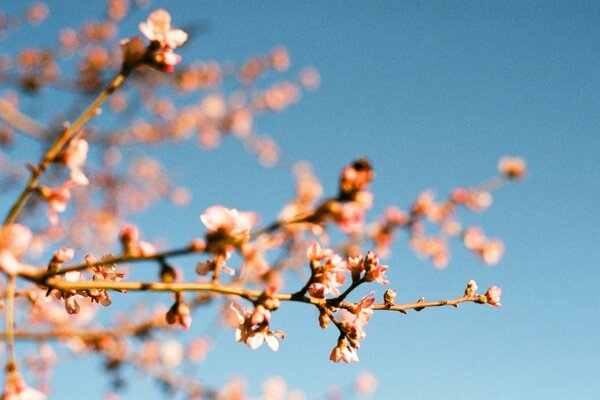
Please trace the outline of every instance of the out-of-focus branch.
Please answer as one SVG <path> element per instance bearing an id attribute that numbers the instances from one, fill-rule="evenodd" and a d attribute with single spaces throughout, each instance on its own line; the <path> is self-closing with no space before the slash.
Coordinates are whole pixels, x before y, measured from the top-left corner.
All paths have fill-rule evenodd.
<path id="1" fill-rule="evenodd" d="M 1 98 L 0 99 L 0 119 L 1 119 L 10 126 L 18 131 L 22 132 L 36 139 L 42 140 L 46 139 L 49 131 L 42 124 L 22 113 L 14 107 L 7 101 Z"/>
<path id="2" fill-rule="evenodd" d="M 108 97 L 122 85 L 131 70 L 124 69 L 112 79 L 108 85 L 78 118 L 70 125 L 66 126 L 62 133 L 56 140 L 39 162 L 37 166 L 31 169 L 31 177 L 26 187 L 21 194 L 10 210 L 4 221 L 3 225 L 6 226 L 14 222 L 17 218 L 30 195 L 35 191 L 38 180 L 47 168 L 56 158 L 62 150 L 77 133 L 82 126 L 91 118 L 96 115 L 100 107 Z"/>

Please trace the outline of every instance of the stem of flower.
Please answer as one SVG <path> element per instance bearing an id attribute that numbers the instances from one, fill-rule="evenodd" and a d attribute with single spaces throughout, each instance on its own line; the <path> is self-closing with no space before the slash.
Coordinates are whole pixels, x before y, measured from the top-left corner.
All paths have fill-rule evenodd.
<path id="1" fill-rule="evenodd" d="M 8 279 L 7 290 L 7 303 L 5 312 L 7 357 L 6 368 L 6 372 L 14 372 L 17 368 L 14 340 L 14 309 L 15 287 L 16 278 L 11 274 Z"/>

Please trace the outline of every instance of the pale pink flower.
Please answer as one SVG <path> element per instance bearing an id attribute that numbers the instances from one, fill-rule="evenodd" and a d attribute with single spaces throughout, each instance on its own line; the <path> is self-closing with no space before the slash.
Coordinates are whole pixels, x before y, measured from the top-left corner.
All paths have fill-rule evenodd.
<path id="1" fill-rule="evenodd" d="M 129 255 L 139 257 L 146 257 L 155 255 L 157 251 L 154 245 L 146 241 L 139 240 L 140 235 L 139 230 L 135 225 L 127 224 L 121 229 L 120 239 L 124 249 L 124 252 Z"/>
<path id="2" fill-rule="evenodd" d="M 171 28 L 171 17 L 170 13 L 163 9 L 158 9 L 151 13 L 146 21 L 139 24 L 140 31 L 151 41 L 155 41 L 160 43 L 161 47 L 168 47 L 172 49 L 176 48 L 185 43 L 188 37 L 188 34 L 182 30 Z"/>
<path id="3" fill-rule="evenodd" d="M 346 277 L 346 264 L 337 254 L 333 254 L 331 257 L 327 258 L 325 264 L 316 266 L 313 278 L 313 283 L 309 288 L 309 292 L 312 296 L 319 297 L 323 297 L 327 294 L 340 295 L 339 287 L 345 283 Z"/>
<path id="4" fill-rule="evenodd" d="M 496 286 L 492 286 L 486 291 L 485 296 L 487 300 L 487 303 L 495 307 L 500 307 L 501 305 L 500 301 L 501 293 L 501 288 L 500 288 Z"/>
<path id="5" fill-rule="evenodd" d="M 197 363 L 202 362 L 206 357 L 210 351 L 212 347 L 212 339 L 208 337 L 202 337 L 193 339 L 188 345 L 187 348 L 187 356 L 190 361 Z"/>
<path id="6" fill-rule="evenodd" d="M 74 249 L 65 247 L 63 247 L 60 249 L 55 251 L 53 255 L 54 260 L 59 263 L 63 263 L 71 260 L 74 256 Z"/>
<path id="7" fill-rule="evenodd" d="M 208 228 L 209 232 L 216 232 L 220 231 L 225 233 L 231 237 L 242 237 L 249 234 L 251 227 L 256 223 L 258 218 L 254 212 L 241 212 L 236 209 L 229 209 L 219 205 L 215 205 L 208 208 L 200 217 L 203 224 Z"/>
<path id="8" fill-rule="evenodd" d="M 318 242 L 314 242 L 309 247 L 307 251 L 307 255 L 310 261 L 321 261 L 331 256 L 332 254 L 332 250 L 328 249 L 323 249 Z"/>
<path id="9" fill-rule="evenodd" d="M 376 377 L 373 373 L 369 372 L 361 372 L 356 378 L 355 386 L 358 393 L 362 395 L 368 395 L 374 393 L 377 387 L 378 381 Z"/>
<path id="10" fill-rule="evenodd" d="M 487 241 L 483 246 L 480 251 L 480 255 L 482 259 L 486 264 L 491 265 L 497 264 L 501 259 L 503 255 L 504 251 L 504 245 L 501 240 L 493 239 Z"/>
<path id="11" fill-rule="evenodd" d="M 40 188 L 40 193 L 42 197 L 49 205 L 48 214 L 51 224 L 55 225 L 59 222 L 58 213 L 64 212 L 71 197 L 71 188 L 77 184 L 70 180 L 54 190 L 45 186 Z"/>
<path id="12" fill-rule="evenodd" d="M 379 257 L 375 254 L 369 251 L 363 262 L 365 271 L 364 280 L 368 282 L 375 281 L 382 285 L 386 285 L 390 282 L 385 279 L 384 273 L 388 270 L 388 265 L 381 265 L 379 262 Z"/>
<path id="13" fill-rule="evenodd" d="M 330 355 L 330 360 L 334 362 L 344 361 L 345 363 L 354 362 L 358 362 L 359 360 L 358 355 L 355 349 L 351 346 L 345 340 L 337 344 L 332 351 Z"/>
<path id="14" fill-rule="evenodd" d="M 455 203 L 464 205 L 468 208 L 473 211 L 479 211 L 483 210 L 491 205 L 492 201 L 492 197 L 489 192 L 481 191 L 474 191 L 458 188 L 460 189 L 455 189 L 452 193 L 451 198 Z"/>
<path id="15" fill-rule="evenodd" d="M 72 140 L 64 154 L 64 162 L 71 171 L 71 180 L 80 185 L 87 185 L 89 181 L 83 172 L 82 167 L 86 162 L 89 146 L 86 140 L 77 138 Z"/>
<path id="16" fill-rule="evenodd" d="M 479 251 L 485 245 L 486 239 L 482 231 L 479 227 L 469 227 L 464 230 L 463 235 L 463 239 L 465 247 L 470 250 L 475 251 Z"/>
<path id="17" fill-rule="evenodd" d="M 252 226 L 257 222 L 258 218 L 256 214 L 252 212 L 241 212 L 236 209 L 229 209 L 219 205 L 215 205 L 208 208 L 200 217 L 201 221 L 209 229 L 206 234 L 207 250 L 212 253 L 218 255 L 227 254 L 233 249 L 242 245 L 248 241 Z"/>
<path id="18" fill-rule="evenodd" d="M 373 296 L 374 292 L 373 291 L 368 294 L 362 297 L 354 313 L 356 317 L 354 323 L 356 325 L 363 327 L 367 324 L 371 317 L 373 313 L 372 307 L 375 301 Z"/>
<path id="19" fill-rule="evenodd" d="M 273 351 L 277 351 L 279 348 L 279 344 L 278 339 L 284 339 L 285 335 L 282 331 L 273 331 L 269 329 L 268 321 L 263 321 L 259 324 L 255 324 L 252 322 L 253 314 L 246 310 L 242 310 L 240 306 L 234 303 L 232 303 L 230 307 L 234 312 L 234 316 L 237 322 L 237 326 L 235 334 L 235 340 L 239 342 L 244 342 L 246 345 L 254 350 L 261 346 L 265 342 Z"/>
<path id="20" fill-rule="evenodd" d="M 264 322 L 269 322 L 271 317 L 271 311 L 267 309 L 261 304 L 260 304 L 255 307 L 253 314 L 252 312 L 252 315 L 250 321 L 252 325 L 256 325 L 260 324 Z"/>

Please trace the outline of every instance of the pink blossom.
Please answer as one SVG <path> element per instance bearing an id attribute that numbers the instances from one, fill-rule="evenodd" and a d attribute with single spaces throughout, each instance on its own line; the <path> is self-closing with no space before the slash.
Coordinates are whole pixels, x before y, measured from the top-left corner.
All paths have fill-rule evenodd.
<path id="1" fill-rule="evenodd" d="M 256 325 L 260 324 L 264 322 L 269 322 L 271 317 L 271 311 L 267 309 L 261 304 L 260 304 L 255 307 L 254 313 L 253 311 L 250 321 L 252 325 Z"/>
<path id="2" fill-rule="evenodd" d="M 181 29 L 171 29 L 171 15 L 165 9 L 158 9 L 151 13 L 146 21 L 139 24 L 140 31 L 151 41 L 155 41 L 160 43 L 161 47 L 168 47 L 173 49 L 178 47 L 185 43 L 189 35 Z"/>
<path id="3" fill-rule="evenodd" d="M 89 146 L 86 140 L 77 138 L 72 140 L 64 154 L 64 163 L 67 165 L 71 172 L 71 180 L 80 185 L 87 185 L 89 181 L 81 169 L 87 158 L 88 150 Z"/>
<path id="4" fill-rule="evenodd" d="M 377 387 L 377 380 L 376 376 L 372 373 L 368 372 L 362 372 L 357 376 L 355 384 L 356 390 L 359 394 L 364 395 L 368 395 L 374 393 Z"/>
<path id="5" fill-rule="evenodd" d="M 307 251 L 307 255 L 310 261 L 321 261 L 328 257 L 332 256 L 332 251 L 329 249 L 322 249 L 318 242 L 314 242 L 309 247 Z"/>
<path id="6" fill-rule="evenodd" d="M 500 288 L 496 286 L 492 286 L 486 291 L 485 296 L 489 305 L 496 307 L 500 307 L 501 305 L 500 301 L 501 293 L 501 288 Z"/>
<path id="7" fill-rule="evenodd" d="M 120 239 L 124 248 L 124 252 L 129 255 L 139 257 L 145 257 L 152 256 L 157 253 L 155 246 L 147 241 L 139 240 L 140 235 L 139 230 L 135 225 L 127 224 L 121 229 Z"/>
<path id="8" fill-rule="evenodd" d="M 353 347 L 348 344 L 346 340 L 345 340 L 337 344 L 332 351 L 330 355 L 330 360 L 334 362 L 344 361 L 345 363 L 354 362 L 358 362 L 359 360 L 358 355 L 356 351 Z"/>
<path id="9" fill-rule="evenodd" d="M 49 204 L 48 214 L 51 224 L 55 225 L 59 222 L 58 213 L 64 212 L 71 197 L 70 189 L 77 184 L 73 181 L 69 180 L 59 187 L 55 189 L 52 189 L 44 186 L 40 188 L 41 197 Z"/>
<path id="10" fill-rule="evenodd" d="M 388 266 L 379 264 L 379 257 L 370 251 L 369 251 L 363 262 L 365 271 L 364 280 L 368 282 L 375 281 L 382 285 L 386 285 L 390 282 L 385 279 L 384 273 L 388 270 Z"/>
<path id="11" fill-rule="evenodd" d="M 464 230 L 463 235 L 463 239 L 465 247 L 470 250 L 475 251 L 479 251 L 483 246 L 486 240 L 486 239 L 482 231 L 479 227 L 469 227 Z"/>
<path id="12" fill-rule="evenodd" d="M 493 265 L 498 263 L 502 257 L 504 252 L 504 245 L 501 240 L 493 239 L 486 242 L 483 246 L 480 251 L 480 255 L 482 259 L 485 263 L 489 265 Z"/>
<path id="13" fill-rule="evenodd" d="M 344 284 L 346 279 L 346 264 L 338 255 L 334 254 L 332 256 L 326 259 L 324 264 L 316 266 L 313 276 L 313 283 L 309 288 L 309 292 L 312 296 L 323 297 L 327 294 L 339 295 L 340 293 L 338 288 Z"/>
<path id="14" fill-rule="evenodd" d="M 359 326 L 363 327 L 367 324 L 371 317 L 373 313 L 372 307 L 375 300 L 373 296 L 374 292 L 373 291 L 368 294 L 362 297 L 354 313 L 356 316 L 354 323 Z"/>
<path id="15" fill-rule="evenodd" d="M 240 306 L 234 303 L 229 306 L 234 312 L 234 316 L 237 322 L 237 326 L 235 334 L 235 340 L 239 342 L 244 342 L 246 345 L 254 350 L 261 346 L 265 342 L 273 351 L 277 351 L 279 348 L 279 344 L 278 339 L 285 339 L 285 334 L 281 331 L 273 331 L 269 329 L 268 320 L 263 320 L 258 324 L 254 324 L 252 321 L 254 313 L 251 313 L 246 310 L 242 310 Z"/>
<path id="16" fill-rule="evenodd" d="M 249 212 L 241 212 L 236 209 L 229 209 L 219 205 L 209 207 L 200 217 L 203 224 L 207 227 L 210 232 L 216 232 L 221 231 L 227 233 L 229 236 L 234 237 L 247 235 L 252 227 L 257 221 L 257 217 L 255 213 Z"/>
<path id="17" fill-rule="evenodd" d="M 54 260 L 59 263 L 62 263 L 70 261 L 74 256 L 74 249 L 65 247 L 63 247 L 60 249 L 55 251 L 53 255 Z"/>
<path id="18" fill-rule="evenodd" d="M 236 209 L 229 209 L 219 205 L 215 205 L 208 208 L 200 217 L 203 224 L 207 227 L 208 231 L 206 235 L 207 250 L 215 254 L 221 254 L 226 253 L 248 241 L 251 228 L 257 222 L 258 218 L 256 214 L 252 212 L 241 212 Z"/>

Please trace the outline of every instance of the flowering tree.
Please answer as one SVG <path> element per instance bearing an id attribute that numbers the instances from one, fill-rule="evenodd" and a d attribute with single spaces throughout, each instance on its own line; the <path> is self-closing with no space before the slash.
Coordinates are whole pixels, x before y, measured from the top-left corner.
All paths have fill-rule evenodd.
<path id="1" fill-rule="evenodd" d="M 205 340 L 192 341 L 183 355 L 181 347 L 161 348 L 157 336 L 191 328 L 195 311 L 210 302 L 218 302 L 223 317 L 220 325 L 231 330 L 232 339 L 255 350 L 264 344 L 276 352 L 285 334 L 276 325 L 281 302 L 296 302 L 314 309 L 319 327 L 337 331 L 337 338 L 328 357 L 334 362 L 357 362 L 360 343 L 375 312 L 407 313 L 428 308 L 473 303 L 499 307 L 501 289 L 493 285 L 481 293 L 473 279 L 462 285 L 453 299 L 398 302 L 394 283 L 385 278 L 389 266 L 382 263 L 399 231 L 406 231 L 409 248 L 441 269 L 449 263 L 449 240 L 458 240 L 486 264 L 497 264 L 504 250 L 501 240 L 487 238 L 482 228 L 460 224 L 457 210 L 482 211 L 490 205 L 492 191 L 527 174 L 522 159 L 504 156 L 498 164 L 499 174 L 476 186 L 454 189 L 445 199 L 438 199 L 429 191 L 420 194 L 406 210 L 391 205 L 383 216 L 367 222 L 364 215 L 374 202 L 369 187 L 375 177 L 372 162 L 363 157 L 342 166 L 337 188 L 323 188 L 307 162 L 293 163 L 296 191 L 288 203 L 281 205 L 278 220 L 262 224 L 257 213 L 215 204 L 202 212 L 197 226 L 204 225 L 204 234 L 168 249 L 143 240 L 139 228 L 127 221 L 153 203 L 167 198 L 177 205 L 186 205 L 190 192 L 175 185 L 159 161 L 149 156 L 133 156 L 123 149 L 196 138 L 202 148 L 214 148 L 226 137 L 238 138 L 265 166 L 286 165 L 271 138 L 254 133 L 253 119 L 282 111 L 297 101 L 302 91 L 318 87 L 319 75 L 312 69 L 304 69 L 300 75 L 261 89 L 257 83 L 265 73 L 286 73 L 290 62 L 283 47 L 238 65 L 212 62 L 183 63 L 176 50 L 192 38 L 183 30 L 172 27 L 170 14 L 162 8 L 151 12 L 138 28 L 143 37 L 122 38 L 118 34 L 118 23 L 130 13 L 128 1 L 110 1 L 105 20 L 62 31 L 57 49 L 26 49 L 0 59 L 0 83 L 8 89 L 0 93 L 0 157 L 3 198 L 10 199 L 0 231 L 0 264 L 6 367 L 3 399 L 43 399 L 50 390 L 48 375 L 57 358 L 49 343 L 67 346 L 74 354 L 96 353 L 104 357 L 110 370 L 129 363 L 165 384 L 169 390 L 185 392 L 190 398 L 241 398 L 237 387 L 210 388 L 178 372 L 174 365 L 201 360 L 209 348 Z M 19 110 L 19 92 L 34 94 L 65 87 L 84 99 L 95 96 L 75 120 L 62 110 L 52 110 L 55 126 L 45 126 Z M 171 293 L 171 302 L 153 304 L 140 311 L 135 302 L 126 303 L 134 318 L 105 320 L 100 330 L 95 322 L 95 313 L 109 314 L 114 295 L 125 298 L 135 291 Z M 24 16 L 0 14 L 0 35 L 8 36 L 26 23 L 40 23 L 49 10 L 42 4 L 34 4 Z M 30 160 L 25 170 L 11 154 L 11 144 L 22 136 L 39 142 L 45 150 L 39 161 Z M 14 344 L 22 340 L 40 343 L 35 359 L 21 360 Z M 144 263 L 158 266 L 156 279 L 135 280 L 135 267 Z M 177 92 L 194 100 L 178 106 L 169 99 Z M 182 269 L 174 266 L 173 259 L 184 255 L 190 261 Z M 288 280 L 293 273 L 304 278 L 296 288 Z M 26 370 L 37 384 L 26 383 Z M 369 294 L 356 296 L 365 287 Z"/>

